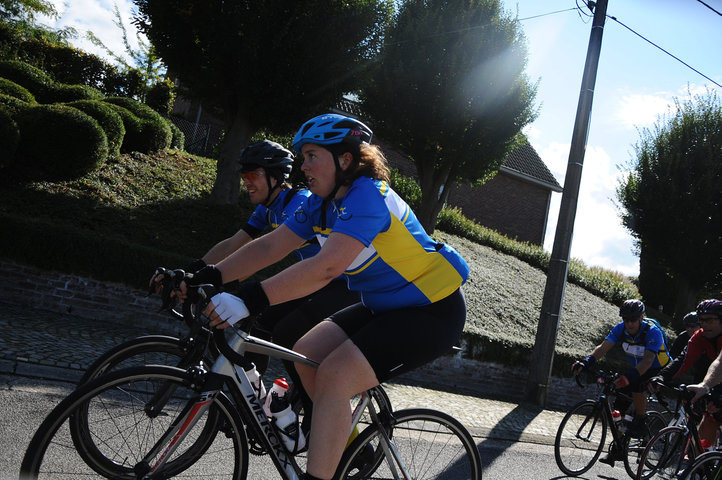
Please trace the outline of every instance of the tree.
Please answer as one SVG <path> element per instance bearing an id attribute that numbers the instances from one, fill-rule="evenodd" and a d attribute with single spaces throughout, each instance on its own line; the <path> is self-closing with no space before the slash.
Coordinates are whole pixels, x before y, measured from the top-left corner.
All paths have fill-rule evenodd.
<path id="1" fill-rule="evenodd" d="M 135 71 L 139 77 L 142 85 L 138 100 L 145 102 L 148 89 L 152 86 L 166 82 L 165 74 L 167 69 L 158 56 L 153 45 L 144 40 L 138 32 L 136 32 L 136 40 L 138 44 L 138 49 L 133 49 L 130 43 L 125 25 L 122 20 L 118 5 L 113 3 L 114 25 L 120 29 L 125 52 L 132 62 L 129 63 L 126 58 L 112 51 L 91 31 L 86 31 L 86 37 L 95 45 L 100 48 L 121 67 L 125 73 Z M 172 93 L 173 87 L 172 82 L 169 88 Z"/>
<path id="2" fill-rule="evenodd" d="M 525 41 L 518 21 L 504 14 L 498 0 L 409 0 L 403 4 L 394 24 L 389 31 L 374 72 L 361 94 L 365 109 L 371 116 L 377 131 L 409 155 L 416 165 L 422 191 L 422 203 L 419 214 L 420 221 L 430 233 L 434 230 L 437 216 L 447 199 L 453 182 L 464 180 L 479 184 L 495 174 L 511 148 L 523 141 L 520 130 L 537 116 L 535 107 L 536 85 L 531 85 L 524 74 L 527 56 Z"/>
<path id="3" fill-rule="evenodd" d="M 134 21 L 147 36 L 166 65 L 180 80 L 180 86 L 191 96 L 203 101 L 205 107 L 214 106 L 221 109 L 225 123 L 225 136 L 221 146 L 212 198 L 215 203 L 236 203 L 239 191 L 238 154 L 255 132 L 264 127 L 286 131 L 298 126 L 308 117 L 327 111 L 342 94 L 356 89 L 371 57 L 377 51 L 383 29 L 393 10 L 393 0 L 321 0 L 313 2 L 293 2 L 282 0 L 243 2 L 226 2 L 219 0 L 134 0 L 139 10 Z"/>
<path id="4" fill-rule="evenodd" d="M 674 283 L 676 292 L 674 315 L 679 318 L 693 308 L 701 292 L 722 287 L 722 166 L 722 106 L 714 91 L 681 102 L 675 98 L 675 110 L 665 117 L 660 118 L 653 128 L 641 130 L 639 142 L 635 146 L 635 157 L 630 163 L 631 171 L 618 183 L 617 192 L 622 222 L 634 237 L 644 261 L 639 268 L 651 268 L 667 276 Z M 644 294 L 648 282 L 645 271 L 640 271 L 640 291 Z"/>
<path id="5" fill-rule="evenodd" d="M 24 37 L 42 39 L 46 40 L 50 42 L 64 45 L 68 45 L 68 40 L 77 36 L 76 30 L 71 27 L 67 27 L 60 29 L 54 29 L 38 23 L 37 19 L 39 15 L 44 15 L 53 18 L 57 18 L 58 13 L 53 3 L 47 0 L 0 0 L 0 23 L 5 24 Z"/>

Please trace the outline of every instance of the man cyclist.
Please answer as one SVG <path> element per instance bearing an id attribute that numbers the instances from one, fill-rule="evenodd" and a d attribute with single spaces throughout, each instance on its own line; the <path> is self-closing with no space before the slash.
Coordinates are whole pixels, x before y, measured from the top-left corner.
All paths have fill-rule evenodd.
<path id="1" fill-rule="evenodd" d="M 704 379 L 701 383 L 690 385 L 686 388 L 695 393 L 693 402 L 710 392 L 712 401 L 707 403 L 707 410 L 698 428 L 700 439 L 709 441 L 710 446 L 716 440 L 719 428 L 722 423 L 722 398 L 722 390 L 718 385 L 722 379 L 722 371 L 720 367 L 722 351 L 722 301 L 715 299 L 709 299 L 701 302 L 697 307 L 696 311 L 701 329 L 690 340 L 684 365 L 695 362 L 688 359 L 694 355 L 705 356 L 711 360 L 714 359 L 708 370 Z M 666 368 L 661 372 L 665 373 Z"/>
<path id="2" fill-rule="evenodd" d="M 577 375 L 585 368 L 591 367 L 605 356 L 616 344 L 620 343 L 630 363 L 630 367 L 614 382 L 618 392 L 631 395 L 633 400 L 635 415 L 627 431 L 629 435 L 638 436 L 643 433 L 644 415 L 646 408 L 646 396 L 643 392 L 643 387 L 649 379 L 657 374 L 670 360 L 661 330 L 651 321 L 645 320 L 646 307 L 642 301 L 634 299 L 624 301 L 618 312 L 623 321 L 614 326 L 603 342 L 594 349 L 592 353 L 572 366 L 573 375 Z M 623 452 L 613 451 L 599 461 L 613 466 L 615 460 L 623 459 Z M 615 401 L 615 408 L 623 412 L 627 410 L 628 405 L 623 405 L 624 401 L 618 394 Z"/>
<path id="3" fill-rule="evenodd" d="M 669 353 L 671 358 L 675 359 L 685 352 L 688 343 L 694 333 L 698 331 L 700 327 L 696 311 L 692 311 L 685 315 L 683 319 L 683 324 L 685 325 L 685 329 L 680 332 L 670 347 Z M 706 365 L 702 372 L 702 377 L 696 380 L 698 383 L 704 375 L 704 370 L 705 372 L 707 367 Z"/>

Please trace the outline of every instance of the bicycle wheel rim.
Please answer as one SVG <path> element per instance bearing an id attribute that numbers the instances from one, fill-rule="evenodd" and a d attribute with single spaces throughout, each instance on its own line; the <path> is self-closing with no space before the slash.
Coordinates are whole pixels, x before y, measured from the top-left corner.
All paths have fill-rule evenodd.
<path id="1" fill-rule="evenodd" d="M 689 438 L 688 433 L 684 427 L 670 426 L 659 431 L 650 441 L 641 457 L 637 473 L 637 479 L 644 479 L 652 478 L 668 479 L 677 478 L 678 473 L 686 467 L 685 462 L 685 447 Z"/>
<path id="2" fill-rule="evenodd" d="M 556 462 L 561 471 L 568 475 L 579 475 L 589 470 L 596 461 L 601 453 L 606 439 L 607 421 L 599 403 L 590 400 L 578 404 L 569 411 L 562 420 L 556 435 L 554 448 Z"/>
<path id="3" fill-rule="evenodd" d="M 404 466 L 412 478 L 416 480 L 445 479 L 463 479 L 480 480 L 482 475 L 481 461 L 477 446 L 468 431 L 457 420 L 444 413 L 426 409 L 408 409 L 393 413 L 393 444 L 397 450 Z M 380 432 L 377 425 L 371 425 L 360 434 L 345 451 L 334 479 L 359 479 L 363 478 L 386 479 L 394 478 L 386 455 L 378 453 L 384 451 L 380 441 Z"/>
<path id="4" fill-rule="evenodd" d="M 148 467 L 140 461 L 187 402 L 197 394 L 192 376 L 172 367 L 141 367 L 116 372 L 81 386 L 52 411 L 33 438 L 24 458 L 21 470 L 21 478 L 94 478 L 98 477 L 128 479 L 135 478 Z M 196 425 L 176 452 L 170 455 L 166 464 L 155 478 L 167 478 L 181 473 L 190 478 L 221 478 L 244 479 L 247 472 L 248 454 L 245 433 L 229 401 L 223 396 L 218 396 L 209 410 L 217 412 L 216 429 L 210 444 L 193 437 L 208 433 L 201 423 Z M 97 445 L 106 459 L 100 463 L 97 457 L 85 455 L 78 452 L 70 434 L 69 419 L 83 403 L 89 405 L 90 434 L 95 436 Z M 143 386 L 163 382 L 175 382 L 178 387 L 162 411 L 150 418 L 144 414 L 144 400 L 149 393 Z M 193 446 L 200 444 L 204 447 L 193 452 Z M 199 422 L 205 422 L 209 417 L 205 415 Z M 220 429 L 224 434 L 215 434 Z"/>
<path id="5" fill-rule="evenodd" d="M 699 456 L 685 471 L 681 477 L 684 480 L 718 480 L 722 479 L 722 451 L 710 451 Z"/>
<path id="6" fill-rule="evenodd" d="M 624 450 L 626 453 L 624 460 L 624 465 L 626 470 L 630 477 L 635 478 L 638 471 L 641 458 L 648 443 L 659 431 L 667 426 L 667 422 L 664 416 L 658 412 L 653 411 L 645 413 L 645 419 L 642 437 L 626 438 Z"/>

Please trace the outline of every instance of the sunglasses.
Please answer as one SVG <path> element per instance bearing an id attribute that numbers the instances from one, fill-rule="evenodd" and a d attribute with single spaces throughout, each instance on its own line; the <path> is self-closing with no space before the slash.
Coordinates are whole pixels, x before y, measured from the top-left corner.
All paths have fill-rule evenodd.
<path id="1" fill-rule="evenodd" d="M 257 169 L 248 171 L 244 172 L 241 172 L 241 178 L 246 181 L 250 182 L 258 179 L 259 178 L 264 176 L 265 174 L 263 169 Z"/>
<path id="2" fill-rule="evenodd" d="M 638 317 L 623 317 L 623 321 L 626 323 L 633 323 L 641 319 Z"/>

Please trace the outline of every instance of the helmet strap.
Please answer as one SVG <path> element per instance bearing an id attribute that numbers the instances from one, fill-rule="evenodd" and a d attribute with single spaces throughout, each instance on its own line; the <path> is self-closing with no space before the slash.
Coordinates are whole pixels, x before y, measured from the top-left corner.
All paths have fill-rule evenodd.
<path id="1" fill-rule="evenodd" d="M 272 198 L 273 192 L 277 189 L 279 189 L 282 183 L 275 177 L 277 181 L 275 186 L 272 186 L 271 181 L 272 176 L 268 170 L 264 169 L 268 187 L 268 193 L 266 198 L 262 204 L 264 207 L 268 207 L 272 202 Z"/>

